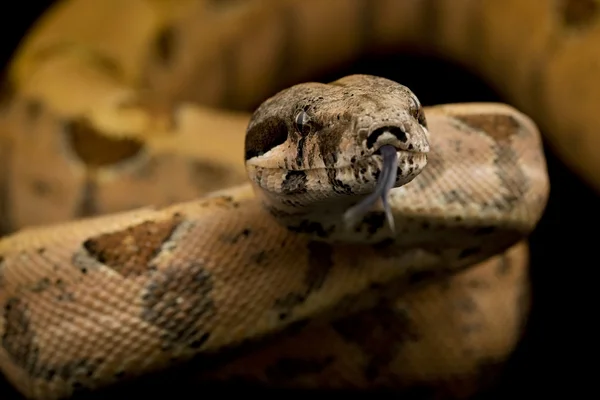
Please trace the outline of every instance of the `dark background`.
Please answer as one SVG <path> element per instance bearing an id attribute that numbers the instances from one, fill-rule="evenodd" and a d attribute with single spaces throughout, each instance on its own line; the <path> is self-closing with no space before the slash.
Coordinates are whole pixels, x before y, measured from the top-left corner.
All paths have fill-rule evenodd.
<path id="1" fill-rule="evenodd" d="M 551 195 L 546 211 L 530 242 L 532 254 L 533 310 L 525 337 L 512 358 L 502 384 L 493 397 L 502 398 L 531 395 L 543 396 L 547 394 L 577 396 L 575 392 L 597 393 L 598 330 L 595 325 L 600 305 L 596 300 L 597 282 L 592 273 L 600 267 L 597 251 L 600 240 L 596 230 L 600 221 L 600 196 L 592 191 L 559 160 L 550 148 L 545 146 L 551 185 Z M 419 97 L 424 105 L 465 101 L 504 101 L 482 81 L 456 65 L 452 65 L 435 58 L 403 54 L 362 58 L 329 76 L 315 76 L 315 80 L 328 81 L 348 73 L 366 73 L 384 76 L 401 82 L 411 88 Z M 2 66 L 6 66 L 13 52 L 30 26 L 53 1 L 47 0 L 28 2 L 29 9 L 9 8 L 5 5 L 1 21 L 4 27 L 0 53 Z M 19 399 L 0 377 L 0 399 Z M 215 396 L 199 393 L 198 397 Z"/>

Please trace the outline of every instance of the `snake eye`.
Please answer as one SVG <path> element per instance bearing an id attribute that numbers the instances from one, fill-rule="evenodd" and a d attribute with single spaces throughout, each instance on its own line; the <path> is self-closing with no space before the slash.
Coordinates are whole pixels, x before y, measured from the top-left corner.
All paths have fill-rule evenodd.
<path id="1" fill-rule="evenodd" d="M 298 133 L 302 135 L 307 135 L 311 132 L 312 128 L 310 117 L 304 110 L 300 110 L 302 111 L 299 111 L 295 118 L 295 126 Z"/>
<path id="2" fill-rule="evenodd" d="M 423 109 L 418 99 L 414 96 L 410 96 L 411 102 L 411 114 L 412 114 L 414 118 L 416 118 L 419 124 L 427 128 L 427 124 Z"/>
<path id="3" fill-rule="evenodd" d="M 421 107 L 420 103 L 416 97 L 411 95 L 410 98 L 410 106 L 411 114 L 416 117 L 418 115 L 418 111 Z"/>

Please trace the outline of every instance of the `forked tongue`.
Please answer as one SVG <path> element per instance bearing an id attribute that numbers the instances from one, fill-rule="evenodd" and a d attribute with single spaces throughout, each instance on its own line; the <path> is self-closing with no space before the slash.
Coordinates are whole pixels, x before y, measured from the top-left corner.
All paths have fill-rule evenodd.
<path id="1" fill-rule="evenodd" d="M 377 182 L 375 190 L 360 202 L 347 210 L 344 214 L 344 222 L 348 228 L 355 226 L 359 219 L 372 209 L 379 198 L 381 198 L 384 210 L 390 228 L 393 233 L 395 229 L 393 217 L 389 203 L 388 196 L 390 191 L 394 186 L 396 181 L 398 164 L 396 150 L 392 145 L 384 145 L 379 150 L 383 158 L 383 167 Z"/>

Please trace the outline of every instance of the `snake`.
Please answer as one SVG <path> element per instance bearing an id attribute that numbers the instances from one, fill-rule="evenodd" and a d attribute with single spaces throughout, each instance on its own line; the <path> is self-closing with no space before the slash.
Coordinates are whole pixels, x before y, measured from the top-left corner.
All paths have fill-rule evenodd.
<path id="1" fill-rule="evenodd" d="M 339 0 L 321 3 L 315 0 L 62 0 L 50 8 L 27 34 L 11 61 L 4 84 L 0 130 L 0 260 L 0 372 L 27 399 L 60 399 L 109 388 L 142 377 L 176 371 L 183 385 L 210 382 L 248 382 L 271 387 L 345 389 L 391 388 L 408 396 L 416 389 L 429 388 L 436 394 L 464 399 L 483 389 L 488 372 L 495 376 L 517 345 L 530 309 L 527 238 L 541 217 L 550 191 L 542 142 L 545 138 L 571 168 L 595 188 L 600 188 L 597 142 L 600 51 L 600 3 L 592 0 L 451 0 Z M 511 104 L 463 103 L 422 106 L 417 94 L 398 81 L 356 73 L 327 83 L 309 81 L 308 76 L 364 53 L 400 46 L 413 47 L 459 61 L 492 83 Z"/>

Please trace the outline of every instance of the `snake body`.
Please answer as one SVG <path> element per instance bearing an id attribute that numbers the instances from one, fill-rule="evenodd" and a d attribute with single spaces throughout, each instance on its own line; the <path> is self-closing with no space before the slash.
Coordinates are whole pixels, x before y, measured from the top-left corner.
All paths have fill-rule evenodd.
<path id="1" fill-rule="evenodd" d="M 12 62 L 0 134 L 0 229 L 9 234 L 0 240 L 1 371 L 27 398 L 56 399 L 171 367 L 188 360 L 213 360 L 209 367 L 190 368 L 185 375 L 189 382 L 240 379 L 286 387 L 392 387 L 400 390 L 428 384 L 455 396 L 467 396 L 479 389 L 482 368 L 502 363 L 515 346 L 528 309 L 526 238 L 542 215 L 549 188 L 537 122 L 566 161 L 597 188 L 600 166 L 594 152 L 600 115 L 595 111 L 600 85 L 592 67 L 600 62 L 597 1 L 329 1 L 163 1 L 151 0 L 106 1 L 74 0 L 58 3 L 27 38 Z M 409 43 L 462 61 L 495 84 L 521 110 L 502 104 L 456 104 L 422 108 L 416 96 L 397 82 L 358 74 L 329 83 L 302 83 L 273 95 L 275 87 L 287 86 L 308 74 L 366 50 Z M 344 224 L 346 212 L 364 201 L 386 179 L 381 202 L 360 210 L 353 224 Z M 379 152 L 381 148 L 397 150 L 392 179 Z M 264 100 L 252 115 L 225 109 L 242 108 Z M 237 347 L 246 349 L 233 357 L 224 355 Z"/>

